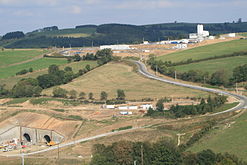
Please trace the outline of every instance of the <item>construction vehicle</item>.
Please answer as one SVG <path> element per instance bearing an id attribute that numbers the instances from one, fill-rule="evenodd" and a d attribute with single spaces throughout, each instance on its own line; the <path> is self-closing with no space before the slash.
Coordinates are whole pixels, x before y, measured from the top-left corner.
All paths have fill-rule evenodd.
<path id="1" fill-rule="evenodd" d="M 57 144 L 53 141 L 49 141 L 51 142 L 47 142 L 48 147 L 49 146 L 53 146 Z"/>

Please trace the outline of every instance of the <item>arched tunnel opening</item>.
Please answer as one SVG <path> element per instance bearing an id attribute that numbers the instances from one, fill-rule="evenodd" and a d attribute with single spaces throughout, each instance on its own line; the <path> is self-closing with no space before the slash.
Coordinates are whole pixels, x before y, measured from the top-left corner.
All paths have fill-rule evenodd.
<path id="1" fill-rule="evenodd" d="M 29 134 L 27 133 L 26 133 L 23 135 L 26 141 L 31 142 L 31 138 Z"/>
<path id="2" fill-rule="evenodd" d="M 45 134 L 44 138 L 49 144 L 51 141 L 51 140 L 50 136 L 46 135 Z"/>

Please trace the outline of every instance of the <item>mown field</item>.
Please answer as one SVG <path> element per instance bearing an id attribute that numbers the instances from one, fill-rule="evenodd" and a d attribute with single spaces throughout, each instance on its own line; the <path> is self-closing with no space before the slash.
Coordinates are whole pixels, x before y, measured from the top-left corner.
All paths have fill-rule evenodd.
<path id="1" fill-rule="evenodd" d="M 47 66 L 46 68 L 35 71 L 34 72 L 23 75 L 15 76 L 2 79 L 0 79 L 0 84 L 6 84 L 6 87 L 10 89 L 11 88 L 20 80 L 24 78 L 35 78 L 39 76 L 39 75 L 46 74 L 48 71 L 48 65 L 45 66 Z M 63 59 L 62 62 L 63 63 L 58 65 L 60 65 L 59 68 L 62 69 L 63 69 L 68 66 L 72 68 L 75 73 L 77 72 L 81 69 L 86 68 L 84 67 L 88 64 L 92 67 L 98 66 L 96 61 L 84 61 L 69 63 L 64 63 Z M 56 61 L 56 64 L 58 64 L 58 62 L 61 62 L 61 61 Z M 55 60 L 60 60 L 58 59 L 52 59 Z M 49 60 L 51 60 L 50 58 Z M 0 71 L 1 73 L 1 69 Z"/>
<path id="2" fill-rule="evenodd" d="M 209 72 L 209 74 L 211 74 L 219 70 L 224 70 L 229 79 L 232 74 L 233 69 L 238 66 L 243 65 L 247 63 L 247 56 L 238 56 L 236 57 L 231 57 L 219 59 L 205 61 L 194 63 L 183 65 L 175 66 L 175 69 L 179 72 L 187 72 L 190 70 L 196 70 L 204 72 Z"/>
<path id="3" fill-rule="evenodd" d="M 212 131 L 207 135 L 200 140 L 189 149 L 190 151 L 195 152 L 201 151 L 205 149 L 211 149 L 216 152 L 228 152 L 232 154 L 234 154 L 246 161 L 247 161 L 247 137 L 246 139 L 247 131 L 246 123 L 247 121 L 247 114 L 245 111 L 245 113 L 234 121 L 229 121 L 230 127 L 225 124 L 226 125 L 222 125 L 217 129 L 215 129 Z"/>
<path id="4" fill-rule="evenodd" d="M 4 51 L 0 51 L 0 68 L 6 67 L 7 66 L 11 64 L 17 63 L 32 59 L 33 58 L 43 54 L 47 52 L 47 50 L 38 49 L 26 50 L 17 49 L 11 50 L 5 49 Z"/>
<path id="5" fill-rule="evenodd" d="M 108 93 L 109 99 L 116 98 L 116 93 L 117 89 L 123 89 L 125 92 L 127 100 L 128 99 L 156 98 L 167 97 L 198 97 L 202 96 L 203 97 L 208 97 L 209 93 L 199 91 L 181 87 L 171 85 L 167 84 L 161 82 L 148 79 L 132 71 L 134 69 L 128 65 L 117 63 L 109 63 L 90 72 L 74 80 L 70 83 L 65 85 L 59 86 L 67 90 L 75 90 L 79 93 L 80 92 L 90 93 L 91 91 L 94 95 L 94 98 L 99 99 L 100 92 L 104 91 Z M 44 94 L 51 95 L 53 88 L 51 88 L 43 91 Z"/>
<path id="6" fill-rule="evenodd" d="M 176 62 L 185 61 L 189 59 L 195 60 L 207 58 L 217 56 L 221 56 L 226 54 L 230 54 L 236 52 L 243 51 L 247 51 L 247 40 L 235 40 L 231 41 L 225 42 L 209 45 L 203 46 L 174 53 L 173 53 L 158 57 L 158 60 L 169 61 Z"/>
<path id="7" fill-rule="evenodd" d="M 64 29 L 52 31 L 40 32 L 33 32 L 28 34 L 30 35 L 34 35 L 43 36 L 41 35 L 50 36 L 66 36 L 68 37 L 69 36 L 78 38 L 76 37 L 87 37 L 96 32 L 96 27 L 84 27 L 84 28 L 68 29 Z M 79 34 L 81 35 L 78 35 Z"/>

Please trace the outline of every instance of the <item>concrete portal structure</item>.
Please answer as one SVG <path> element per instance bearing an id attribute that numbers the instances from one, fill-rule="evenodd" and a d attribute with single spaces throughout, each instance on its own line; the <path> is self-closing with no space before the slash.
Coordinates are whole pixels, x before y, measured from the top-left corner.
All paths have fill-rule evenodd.
<path id="1" fill-rule="evenodd" d="M 0 134 L 0 143 L 5 143 L 14 139 L 18 139 L 18 141 L 24 144 L 27 143 L 36 144 L 40 143 L 44 143 L 48 142 L 53 141 L 56 143 L 60 143 L 63 141 L 64 137 L 60 134 L 56 132 L 53 130 L 41 129 L 26 127 L 19 126 L 15 126 L 1 133 Z"/>

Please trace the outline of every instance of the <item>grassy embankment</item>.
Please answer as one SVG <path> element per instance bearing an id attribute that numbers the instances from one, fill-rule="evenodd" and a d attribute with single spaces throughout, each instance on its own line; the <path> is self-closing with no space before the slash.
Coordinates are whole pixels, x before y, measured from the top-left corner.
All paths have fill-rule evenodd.
<path id="1" fill-rule="evenodd" d="M 245 111 L 245 113 L 235 120 L 227 122 L 229 123 L 227 124 L 221 125 L 216 129 L 212 130 L 211 132 L 196 143 L 189 149 L 190 151 L 195 152 L 201 151 L 205 149 L 211 149 L 216 152 L 228 152 L 232 154 L 234 154 L 246 161 L 247 161 L 247 146 L 245 145 L 247 142 L 246 134 L 247 134 L 246 122 L 247 120 L 247 114 Z"/>
<path id="2" fill-rule="evenodd" d="M 102 91 L 106 91 L 108 94 L 108 99 L 116 98 L 116 93 L 117 89 L 123 89 L 126 95 L 126 99 L 137 99 L 150 98 L 173 97 L 208 97 L 209 93 L 199 91 L 167 84 L 161 82 L 148 79 L 134 72 L 133 73 L 133 68 L 129 66 L 124 64 L 114 63 L 109 63 L 90 72 L 74 80 L 71 83 L 64 85 L 59 86 L 67 90 L 71 90 L 73 89 L 79 92 L 86 92 L 87 94 L 91 92 L 94 94 L 94 98 L 99 99 L 99 96 Z M 51 95 L 53 88 L 50 88 L 42 92 L 48 95 Z"/>

